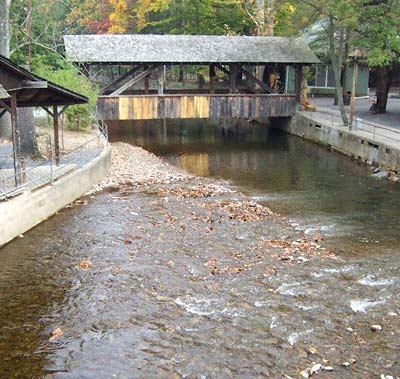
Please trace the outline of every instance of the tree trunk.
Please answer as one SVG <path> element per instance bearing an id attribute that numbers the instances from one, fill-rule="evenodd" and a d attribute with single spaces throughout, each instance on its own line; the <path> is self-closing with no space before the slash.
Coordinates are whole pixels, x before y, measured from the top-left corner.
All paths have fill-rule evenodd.
<path id="1" fill-rule="evenodd" d="M 391 84 L 393 75 L 393 71 L 391 67 L 378 67 L 375 69 L 376 77 L 376 91 L 377 101 L 375 109 L 377 113 L 386 113 L 387 102 L 388 98 L 389 91 Z"/>
<path id="2" fill-rule="evenodd" d="M 263 36 L 265 32 L 265 0 L 257 0 L 257 32 L 258 36 Z"/>
<path id="3" fill-rule="evenodd" d="M 38 153 L 38 149 L 36 135 L 36 130 L 34 120 L 33 108 L 19 108 L 17 112 L 17 121 L 20 143 L 19 152 L 22 157 L 30 157 Z"/>
<path id="4" fill-rule="evenodd" d="M 344 125 L 348 125 L 348 120 L 346 112 L 344 107 L 343 96 L 343 89 L 341 85 L 341 74 L 344 44 L 343 29 L 338 32 L 340 33 L 339 40 L 339 45 L 336 50 L 335 43 L 335 37 L 336 31 L 334 25 L 334 20 L 333 16 L 329 16 L 329 26 L 328 33 L 330 53 L 334 74 L 336 93 L 340 110 L 341 115 Z"/>
<path id="5" fill-rule="evenodd" d="M 37 146 L 36 133 L 34 121 L 33 108 L 19 108 L 17 114 L 17 122 L 19 134 L 20 142 L 20 147 L 19 151 L 21 156 L 25 157 L 29 157 L 33 155 L 37 154 L 38 150 Z"/>
<path id="6" fill-rule="evenodd" d="M 26 157 L 34 155 L 38 153 L 38 150 L 36 136 L 36 132 L 34 120 L 34 108 L 19 108 L 17 112 L 17 122 L 20 141 L 20 149 L 19 149 L 21 156 Z M 22 65 L 23 68 L 30 70 L 30 65 Z"/>
<path id="7" fill-rule="evenodd" d="M 274 34 L 274 29 L 275 9 L 275 0 L 268 0 L 267 17 L 267 23 L 265 33 L 266 36 L 273 36 Z"/>
<path id="8" fill-rule="evenodd" d="M 10 50 L 9 41 L 10 43 L 9 22 L 9 11 L 11 0 L 0 0 L 0 54 L 8 58 L 9 56 Z"/>
<path id="9" fill-rule="evenodd" d="M 11 0 L 0 0 L 0 54 L 8 58 L 10 53 L 10 43 L 9 20 L 9 11 Z M 0 139 L 2 138 L 11 139 L 11 116 L 7 113 L 2 117 L 0 119 Z"/>

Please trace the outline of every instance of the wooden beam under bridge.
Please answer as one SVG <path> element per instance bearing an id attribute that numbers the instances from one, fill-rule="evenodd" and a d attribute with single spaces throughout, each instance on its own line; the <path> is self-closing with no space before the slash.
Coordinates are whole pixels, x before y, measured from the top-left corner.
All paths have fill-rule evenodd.
<path id="1" fill-rule="evenodd" d="M 110 96 L 114 96 L 122 94 L 125 91 L 131 87 L 136 83 L 137 83 L 148 76 L 155 68 L 155 66 L 150 66 L 148 69 L 142 72 L 133 78 L 116 90 L 110 94 Z"/>
<path id="2" fill-rule="evenodd" d="M 141 68 L 144 66 L 141 64 L 137 64 L 139 65 L 134 65 L 133 68 L 126 73 L 109 84 L 105 87 L 101 89 L 100 93 L 103 94 L 104 94 L 110 90 L 121 84 L 123 81 L 127 79 L 131 76 Z"/>

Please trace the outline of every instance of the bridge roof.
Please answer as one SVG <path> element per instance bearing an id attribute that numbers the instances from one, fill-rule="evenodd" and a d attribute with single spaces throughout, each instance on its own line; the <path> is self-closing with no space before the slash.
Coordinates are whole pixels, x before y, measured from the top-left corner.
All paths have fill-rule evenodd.
<path id="1" fill-rule="evenodd" d="M 71 61 L 85 63 L 144 63 L 185 64 L 232 63 L 246 63 L 250 64 L 267 63 L 307 64 L 318 63 L 318 59 L 305 40 L 299 38 L 283 37 L 220 36 L 201 35 L 65 35 L 64 39 L 67 56 Z"/>

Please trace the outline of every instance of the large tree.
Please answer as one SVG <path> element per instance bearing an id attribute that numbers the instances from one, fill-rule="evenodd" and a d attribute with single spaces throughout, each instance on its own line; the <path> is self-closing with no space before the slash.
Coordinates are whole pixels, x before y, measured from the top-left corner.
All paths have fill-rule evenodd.
<path id="1" fill-rule="evenodd" d="M 141 32 L 149 33 L 184 34 L 247 34 L 246 25 L 247 17 L 245 12 L 237 0 L 178 0 L 160 1 L 158 7 L 154 6 L 146 11 L 142 8 L 145 4 L 145 0 L 141 0 L 138 4 L 137 12 L 142 16 L 138 23 Z"/>
<path id="2" fill-rule="evenodd" d="M 66 14 L 65 22 L 70 32 L 80 34 L 91 33 L 100 34 L 105 33 L 110 29 L 111 25 L 109 17 L 112 11 L 112 7 L 108 0 L 69 0 L 69 10 L 67 16 Z"/>
<path id="3" fill-rule="evenodd" d="M 389 90 L 391 85 L 394 70 L 399 70 L 400 62 L 400 39 L 399 35 L 400 29 L 400 0 L 361 0 L 360 15 L 360 26 L 358 42 L 359 46 L 365 51 L 369 65 L 372 67 L 375 75 L 375 80 L 377 100 L 376 109 L 377 113 L 385 113 L 387 104 Z"/>
<path id="4" fill-rule="evenodd" d="M 9 40 L 10 42 L 9 21 L 9 12 L 10 8 L 11 0 L 0 0 L 0 54 L 6 57 L 9 57 L 10 47 Z"/>
<path id="5" fill-rule="evenodd" d="M 0 0 L 0 54 L 8 58 L 10 54 L 10 41 L 9 18 L 9 12 L 10 8 L 11 0 Z M 11 134 L 11 126 L 10 117 L 7 113 L 0 118 L 0 138 L 9 138 Z"/>
<path id="6" fill-rule="evenodd" d="M 319 19 L 318 24 L 318 32 L 324 41 L 324 44 L 327 48 L 330 62 L 331 60 L 334 76 L 335 88 L 342 119 L 344 124 L 348 125 L 349 121 L 344 106 L 342 77 L 344 61 L 348 58 L 346 55 L 349 47 L 353 42 L 352 40 L 353 32 L 358 24 L 358 14 L 357 9 L 359 0 L 326 0 L 322 2 L 318 0 L 300 0 L 305 4 L 315 11 Z"/>

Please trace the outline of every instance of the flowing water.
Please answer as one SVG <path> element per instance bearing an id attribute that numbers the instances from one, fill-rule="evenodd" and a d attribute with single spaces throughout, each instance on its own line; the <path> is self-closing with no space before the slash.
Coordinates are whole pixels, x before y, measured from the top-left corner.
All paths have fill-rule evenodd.
<path id="1" fill-rule="evenodd" d="M 328 151 L 322 147 L 267 127 L 248 127 L 230 122 L 216 126 L 211 123 L 192 121 L 172 122 L 168 125 L 144 123 L 131 128 L 124 123 L 114 127 L 117 132 L 116 139 L 140 145 L 180 167 L 196 175 L 224 179 L 248 194 L 258 202 L 266 204 L 287 217 L 296 228 L 310 235 L 320 232 L 337 251 L 360 253 L 386 252 L 391 250 L 398 253 L 400 246 L 400 185 L 373 178 L 368 167 L 359 164 L 340 154 Z"/>
<path id="2" fill-rule="evenodd" d="M 112 138 L 142 145 L 173 163 L 197 175 L 227 180 L 231 186 L 282 214 L 300 235 L 324 234 L 328 248 L 337 253 L 337 259 L 306 259 L 296 264 L 273 261 L 260 250 L 260 240 L 280 238 L 289 232 L 287 226 L 274 220 L 246 223 L 229 220 L 202 224 L 201 218 L 219 219 L 206 205 L 214 199 L 175 199 L 144 191 L 105 193 L 89 199 L 87 204 L 66 209 L 48 221 L 1 249 L 0 284 L 0 378 L 90 379 L 95 378 L 301 378 L 300 372 L 317 364 L 332 367 L 333 371 L 319 369 L 315 375 L 322 378 L 379 378 L 383 375 L 400 376 L 400 296 L 398 291 L 400 246 L 399 205 L 400 186 L 371 178 L 369 169 L 333 152 L 265 127 L 251 127 L 229 124 L 213 125 L 201 122 L 167 124 L 114 125 Z M 205 263 L 215 257 L 226 265 L 253 263 L 238 275 L 210 275 Z M 85 259 L 94 266 L 86 270 L 78 266 Z M 57 338 L 48 338 L 57 327 L 64 333 Z M 382 325 L 382 332 L 370 331 L 372 324 Z M 204 201 L 202 215 L 197 201 Z"/>

